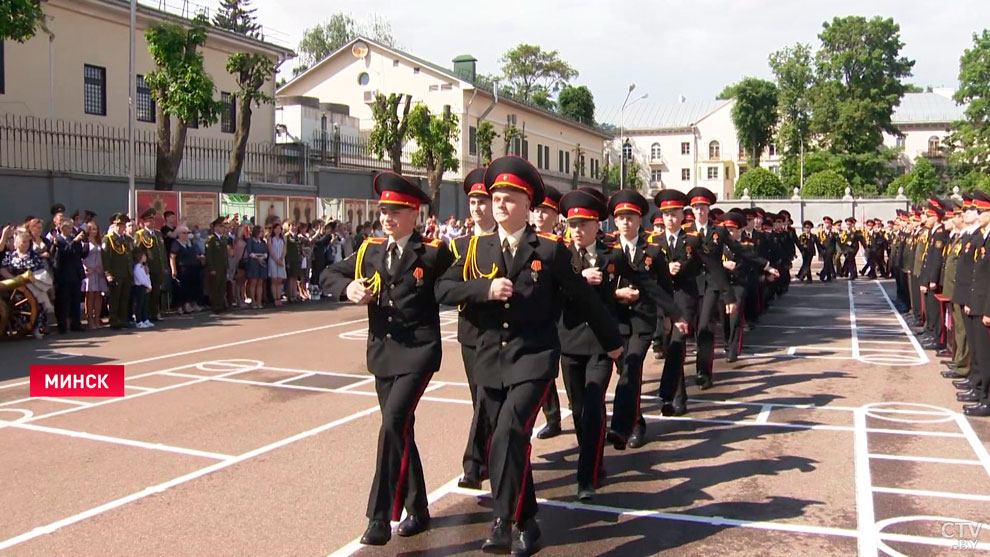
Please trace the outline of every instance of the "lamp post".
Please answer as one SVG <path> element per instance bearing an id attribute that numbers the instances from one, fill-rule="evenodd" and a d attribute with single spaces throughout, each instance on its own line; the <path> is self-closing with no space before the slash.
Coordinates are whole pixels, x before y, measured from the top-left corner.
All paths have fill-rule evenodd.
<path id="1" fill-rule="evenodd" d="M 648 93 L 646 93 L 629 103 L 629 97 L 637 85 L 630 83 L 626 97 L 620 110 L 620 189 L 624 189 L 625 163 L 625 156 L 624 151 L 625 145 L 625 141 L 623 137 L 624 133 L 624 111 L 627 106 L 644 99 L 648 98 Z"/>

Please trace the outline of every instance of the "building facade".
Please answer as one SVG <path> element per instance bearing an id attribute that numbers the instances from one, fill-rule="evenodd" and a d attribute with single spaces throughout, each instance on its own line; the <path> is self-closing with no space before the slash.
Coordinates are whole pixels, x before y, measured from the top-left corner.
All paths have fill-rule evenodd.
<path id="1" fill-rule="evenodd" d="M 587 126 L 553 113 L 501 95 L 496 98 L 492 90 L 475 80 L 475 59 L 469 56 L 458 57 L 450 69 L 422 60 L 411 55 L 364 38 L 358 38 L 344 46 L 279 89 L 278 96 L 284 106 L 305 103 L 309 106 L 347 106 L 349 117 L 358 121 L 359 133 L 366 136 L 374 126 L 371 104 L 377 93 L 411 95 L 413 103 L 425 103 L 432 113 L 439 114 L 447 107 L 459 117 L 460 130 L 456 142 L 459 171 L 447 173 L 444 179 L 457 180 L 482 163 L 477 141 L 477 130 L 480 122 L 489 121 L 499 135 L 492 142 L 493 157 L 509 152 L 526 158 L 538 167 L 547 183 L 567 191 L 574 185 L 600 185 L 604 167 L 604 142 L 610 136 L 598 128 Z M 290 134 L 299 133 L 305 142 L 318 142 L 329 130 L 322 122 L 328 111 L 315 110 L 294 120 L 296 112 L 285 111 L 283 123 Z M 502 137 L 505 127 L 510 124 L 522 131 L 525 135 L 506 144 Z M 404 148 L 405 160 L 417 147 L 410 141 Z"/>
<path id="2" fill-rule="evenodd" d="M 895 165 L 899 172 L 907 172 L 912 169 L 918 157 L 928 158 L 935 165 L 945 165 L 945 152 L 942 144 L 949 133 L 953 122 L 964 119 L 965 105 L 959 105 L 952 98 L 954 90 L 939 88 L 929 92 L 917 93 L 906 93 L 892 115 L 892 123 L 901 132 L 899 136 L 884 133 L 884 146 L 895 147 L 903 150 Z"/>

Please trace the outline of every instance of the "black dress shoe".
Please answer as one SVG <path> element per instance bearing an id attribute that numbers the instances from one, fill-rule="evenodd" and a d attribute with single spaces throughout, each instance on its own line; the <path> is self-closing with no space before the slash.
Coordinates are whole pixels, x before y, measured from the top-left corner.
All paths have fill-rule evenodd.
<path id="1" fill-rule="evenodd" d="M 968 378 L 963 380 L 957 381 L 953 381 L 953 386 L 959 389 L 966 390 L 970 390 L 976 386 L 976 382 L 971 379 L 973 378 Z"/>
<path id="2" fill-rule="evenodd" d="M 371 520 L 364 534 L 360 539 L 360 543 L 366 545 L 372 545 L 381 546 L 387 544 L 391 536 L 391 529 L 388 521 L 380 520 Z"/>
<path id="3" fill-rule="evenodd" d="M 673 405 L 673 416 L 682 416 L 688 413 L 686 405 Z"/>
<path id="4" fill-rule="evenodd" d="M 726 356 L 726 362 L 729 363 L 733 363 L 737 361 L 738 359 L 738 355 L 734 354 L 730 354 Z"/>
<path id="5" fill-rule="evenodd" d="M 961 375 L 954 369 L 946 370 L 940 372 L 942 377 L 950 379 L 965 379 L 969 376 Z"/>
<path id="6" fill-rule="evenodd" d="M 429 528 L 430 520 L 430 514 L 427 512 L 416 515 L 410 514 L 398 525 L 396 532 L 399 536 L 406 537 L 410 537 L 425 531 Z"/>
<path id="7" fill-rule="evenodd" d="M 713 387 L 713 381 L 711 376 L 699 376 L 697 379 L 697 384 L 700 390 L 707 390 Z"/>
<path id="8" fill-rule="evenodd" d="M 936 352 L 936 356 L 939 357 L 950 357 L 952 356 L 952 352 L 947 349 L 943 349 Z"/>
<path id="9" fill-rule="evenodd" d="M 639 430 L 635 430 L 630 436 L 627 441 L 627 446 L 631 448 L 636 449 L 641 448 L 645 443 L 644 439 L 645 435 L 641 432 Z"/>
<path id="10" fill-rule="evenodd" d="M 621 451 L 625 450 L 627 445 L 627 440 L 623 436 L 616 432 L 609 429 L 606 434 L 606 440 L 613 445 L 616 450 Z"/>
<path id="11" fill-rule="evenodd" d="M 972 390 L 966 391 L 956 394 L 957 401 L 962 402 L 978 402 L 983 398 L 981 394 L 974 389 Z"/>
<path id="12" fill-rule="evenodd" d="M 933 351 L 938 351 L 940 348 L 940 346 L 933 342 L 927 342 L 922 345 L 922 348 L 926 350 Z"/>
<path id="13" fill-rule="evenodd" d="M 661 407 L 661 416 L 670 416 L 674 415 L 674 408 L 672 404 L 668 402 L 664 402 Z"/>
<path id="14" fill-rule="evenodd" d="M 499 553 L 503 554 L 510 550 L 513 544 L 511 528 L 509 521 L 498 518 L 493 521 L 489 535 L 483 543 L 482 550 L 487 553 Z"/>
<path id="15" fill-rule="evenodd" d="M 482 486 L 482 481 L 476 477 L 465 474 L 458 480 L 457 485 L 460 488 L 465 489 L 480 490 Z"/>
<path id="16" fill-rule="evenodd" d="M 986 417 L 990 416 L 990 402 L 985 401 L 978 404 L 965 406 L 963 410 L 965 415 L 969 416 Z"/>
<path id="17" fill-rule="evenodd" d="M 511 545 L 511 554 L 515 556 L 522 556 L 527 557 L 533 554 L 537 549 L 537 544 L 541 534 L 540 529 L 535 519 L 529 519 L 529 520 L 518 523 L 512 534 Z"/>
<path id="18" fill-rule="evenodd" d="M 559 422 L 555 422 L 546 424 L 537 434 L 537 438 L 543 440 L 552 438 L 560 435 L 561 431 L 561 427 Z"/>

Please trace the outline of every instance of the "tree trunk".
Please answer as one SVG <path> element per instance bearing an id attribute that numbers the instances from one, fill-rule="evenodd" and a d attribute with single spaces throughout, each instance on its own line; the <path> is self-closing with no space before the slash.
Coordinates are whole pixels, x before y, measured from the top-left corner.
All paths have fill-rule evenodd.
<path id="1" fill-rule="evenodd" d="M 428 171 L 428 182 L 430 189 L 430 193 L 432 200 L 430 214 L 434 216 L 439 216 L 440 200 L 440 188 L 442 181 L 442 171 L 435 170 Z"/>
<path id="2" fill-rule="evenodd" d="M 159 105 L 156 108 L 157 123 L 156 128 L 157 141 L 156 150 L 156 159 L 155 190 L 162 190 L 167 191 L 172 190 L 174 183 L 174 177 L 170 177 L 170 171 L 171 165 L 170 158 L 171 136 L 171 123 L 170 118 Z"/>
<path id="3" fill-rule="evenodd" d="M 402 148 L 403 144 L 400 142 L 396 142 L 389 148 L 389 154 L 391 161 L 392 171 L 398 174 L 402 175 L 402 163 L 401 159 L 402 153 Z"/>
<path id="4" fill-rule="evenodd" d="M 183 158 L 185 141 L 187 136 L 188 123 L 180 119 L 177 122 L 177 128 L 174 132 L 170 158 L 171 166 L 170 171 L 171 183 L 173 186 L 177 178 L 178 172 Z"/>
<path id="5" fill-rule="evenodd" d="M 246 147 L 249 136 L 252 113 L 250 100 L 244 95 L 237 96 L 238 106 L 236 130 L 228 166 L 228 170 L 223 180 L 222 193 L 237 193 L 238 186 L 246 151 Z"/>
<path id="6" fill-rule="evenodd" d="M 411 107 L 411 95 L 405 95 L 405 105 L 395 135 L 395 141 L 390 145 L 389 150 L 392 166 L 392 171 L 398 174 L 402 175 L 402 148 L 405 142 L 408 124 L 407 118 Z M 399 103 L 403 102 L 400 98 L 404 95 L 400 95 Z"/>

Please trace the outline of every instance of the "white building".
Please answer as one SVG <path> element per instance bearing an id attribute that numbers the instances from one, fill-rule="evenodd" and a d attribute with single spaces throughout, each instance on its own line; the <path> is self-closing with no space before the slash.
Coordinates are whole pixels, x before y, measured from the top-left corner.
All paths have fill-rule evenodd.
<path id="1" fill-rule="evenodd" d="M 901 171 L 911 171 L 918 157 L 923 156 L 931 160 L 935 164 L 945 164 L 942 143 L 950 131 L 951 124 L 955 121 L 964 119 L 966 106 L 957 104 L 952 98 L 954 91 L 950 89 L 936 89 L 932 92 L 906 93 L 892 115 L 892 122 L 903 135 L 897 136 L 884 133 L 884 146 L 903 148 L 903 153 L 896 164 Z"/>

